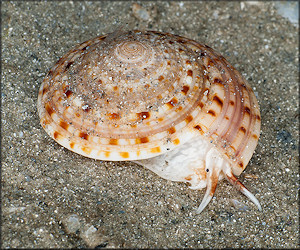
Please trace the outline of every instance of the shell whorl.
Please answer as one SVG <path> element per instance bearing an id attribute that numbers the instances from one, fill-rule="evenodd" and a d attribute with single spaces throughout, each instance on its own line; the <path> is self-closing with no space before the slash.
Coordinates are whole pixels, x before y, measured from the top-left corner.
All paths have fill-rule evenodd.
<path id="1" fill-rule="evenodd" d="M 153 54 L 151 47 L 144 43 L 144 44 L 138 41 L 126 41 L 122 42 L 116 47 L 114 53 L 117 61 L 119 58 L 120 62 L 122 62 L 130 64 L 135 64 L 140 63 L 144 66 L 147 66 L 149 60 L 151 61 Z"/>
<path id="2" fill-rule="evenodd" d="M 207 46 L 186 38 L 174 35 L 152 31 L 132 31 L 120 33 L 116 36 L 111 34 L 94 38 L 79 45 L 59 60 L 46 76 L 40 89 L 38 100 L 38 109 L 42 125 L 46 132 L 60 144 L 73 151 L 91 158 L 106 160 L 133 160 L 149 158 L 166 152 L 197 136 L 201 136 L 212 142 L 233 165 L 233 172 L 238 175 L 246 166 L 252 155 L 257 143 L 260 129 L 260 118 L 258 105 L 254 93 L 238 72 L 219 54 Z"/>

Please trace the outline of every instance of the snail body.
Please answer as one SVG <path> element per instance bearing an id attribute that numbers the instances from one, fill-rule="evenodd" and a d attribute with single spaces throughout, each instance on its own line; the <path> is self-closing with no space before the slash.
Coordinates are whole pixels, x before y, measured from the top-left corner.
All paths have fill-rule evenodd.
<path id="1" fill-rule="evenodd" d="M 38 97 L 38 110 L 42 127 L 58 143 L 72 151 L 90 158 L 113 161 L 133 161 L 153 171 L 165 179 L 187 182 L 195 189 L 207 187 L 206 193 L 197 211 L 199 213 L 206 207 L 213 195 L 219 179 L 224 177 L 254 202 L 261 209 L 259 202 L 236 178 L 246 167 L 253 153 L 258 141 L 260 130 L 260 115 L 257 100 L 250 86 L 232 66 L 218 53 L 209 47 L 184 37 L 153 31 L 136 31 L 118 32 L 97 37 L 80 44 L 63 56 L 49 72 L 42 83 Z"/>

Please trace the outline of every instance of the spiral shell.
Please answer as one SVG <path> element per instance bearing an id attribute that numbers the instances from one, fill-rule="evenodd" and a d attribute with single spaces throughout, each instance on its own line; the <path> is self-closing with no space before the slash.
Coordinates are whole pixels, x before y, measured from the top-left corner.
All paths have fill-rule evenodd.
<path id="1" fill-rule="evenodd" d="M 251 158 L 258 141 L 260 130 L 260 115 L 257 100 L 251 88 L 234 68 L 218 53 L 209 47 L 184 37 L 153 31 L 136 31 L 118 32 L 94 38 L 77 46 L 60 59 L 47 75 L 42 83 L 38 97 L 38 110 L 42 126 L 49 135 L 61 145 L 79 154 L 96 159 L 115 161 L 135 160 L 167 179 L 171 179 L 165 171 L 166 165 L 157 170 L 157 159 L 173 158 L 182 154 L 182 150 L 197 145 L 202 153 L 201 160 L 196 152 L 188 156 L 190 165 L 200 159 L 203 163 L 190 176 L 173 160 L 172 167 L 167 172 L 174 172 L 182 177 L 178 180 L 189 182 L 196 187 L 203 179 L 207 187 L 212 183 L 216 186 L 218 178 L 223 175 L 232 183 L 241 189 L 241 183 L 234 177 L 243 171 Z M 211 158 L 216 158 L 211 168 L 207 167 L 207 156 L 212 154 Z M 260 208 L 257 199 L 250 197 Z M 186 162 L 183 154 L 179 161 Z M 152 162 L 143 159 L 153 158 Z"/>

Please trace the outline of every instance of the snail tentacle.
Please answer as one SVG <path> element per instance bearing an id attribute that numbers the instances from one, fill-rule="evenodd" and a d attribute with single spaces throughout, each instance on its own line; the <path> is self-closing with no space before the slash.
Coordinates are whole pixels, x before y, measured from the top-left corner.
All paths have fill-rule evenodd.
<path id="1" fill-rule="evenodd" d="M 211 200 L 215 192 L 217 186 L 220 169 L 218 168 L 211 168 L 207 174 L 207 187 L 206 192 L 201 203 L 198 208 L 196 212 L 199 215 L 208 204 Z"/>
<path id="2" fill-rule="evenodd" d="M 224 163 L 223 159 L 219 157 L 218 158 L 218 153 L 216 152 L 214 148 L 213 148 L 207 153 L 206 160 L 206 170 L 205 168 L 206 174 L 206 181 L 207 187 L 206 192 L 201 203 L 196 211 L 197 214 L 201 213 L 211 200 L 215 192 L 218 183 L 220 172 Z"/>
<path id="3" fill-rule="evenodd" d="M 223 170 L 225 177 L 235 188 L 241 192 L 246 196 L 257 206 L 259 211 L 262 211 L 261 205 L 260 204 L 256 197 L 236 178 L 231 171 L 231 169 L 230 168 L 226 168 L 225 171 Z"/>

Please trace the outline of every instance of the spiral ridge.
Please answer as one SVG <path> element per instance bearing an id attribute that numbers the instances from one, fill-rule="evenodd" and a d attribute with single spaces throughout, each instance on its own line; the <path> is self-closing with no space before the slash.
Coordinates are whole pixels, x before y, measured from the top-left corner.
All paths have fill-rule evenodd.
<path id="1" fill-rule="evenodd" d="M 195 137 L 200 136 L 213 143 L 236 168 L 235 173 L 240 173 L 245 167 L 251 157 L 258 140 L 260 128 L 260 116 L 257 101 L 251 88 L 234 68 L 218 53 L 209 47 L 192 40 L 171 34 L 152 31 L 131 31 L 97 37 L 79 45 L 60 59 L 47 75 L 40 89 L 38 100 L 38 108 L 42 126 L 56 141 L 73 151 L 92 158 L 108 160 L 128 160 L 149 158 L 169 151 Z"/>

